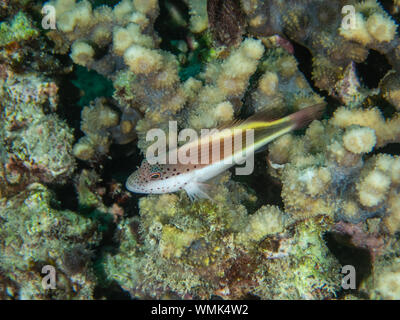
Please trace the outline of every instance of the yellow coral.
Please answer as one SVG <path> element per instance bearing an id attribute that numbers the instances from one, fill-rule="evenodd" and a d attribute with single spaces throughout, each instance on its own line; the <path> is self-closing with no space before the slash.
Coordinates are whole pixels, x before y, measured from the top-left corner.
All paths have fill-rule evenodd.
<path id="1" fill-rule="evenodd" d="M 376 40 L 380 42 L 388 42 L 393 40 L 396 34 L 396 25 L 394 21 L 387 17 L 385 17 L 379 13 L 375 13 L 369 17 L 367 21 L 367 29 L 370 35 Z"/>
<path id="2" fill-rule="evenodd" d="M 234 113 L 232 104 L 230 102 L 226 101 L 218 104 L 215 109 L 215 116 L 218 122 L 219 121 L 224 122 L 230 120 L 234 119 L 233 118 Z"/>
<path id="3" fill-rule="evenodd" d="M 353 109 L 342 107 L 336 110 L 332 119 L 330 119 L 330 123 L 339 127 L 344 128 L 348 127 L 352 125 L 357 125 L 371 128 L 375 131 L 377 142 L 376 146 L 379 147 L 391 142 L 396 142 L 400 141 L 400 115 L 397 114 L 386 122 L 378 108 L 366 109 L 353 108 Z"/>
<path id="4" fill-rule="evenodd" d="M 178 69 L 178 63 L 175 57 L 171 54 L 163 54 L 163 66 L 159 72 L 154 76 L 154 82 L 151 84 L 156 88 L 171 88 L 175 84 L 179 82 Z"/>
<path id="5" fill-rule="evenodd" d="M 364 127 L 360 127 L 358 128 L 354 128 L 347 130 L 343 138 L 344 147 L 349 151 L 357 154 L 362 153 L 368 153 L 372 150 L 376 143 L 376 138 L 374 130 L 370 128 Z"/>
<path id="6" fill-rule="evenodd" d="M 346 28 L 342 27 L 340 29 L 340 35 L 344 37 L 345 39 L 349 40 L 353 40 L 362 44 L 363 45 L 367 45 L 372 42 L 372 38 L 367 29 L 367 24 L 362 14 L 358 12 L 357 12 L 355 16 L 355 27 L 350 27 Z"/>
<path id="7" fill-rule="evenodd" d="M 374 207 L 381 203 L 386 197 L 390 186 L 391 181 L 389 177 L 378 170 L 373 170 L 363 179 L 357 184 L 358 195 L 360 204 L 367 207 Z"/>
<path id="8" fill-rule="evenodd" d="M 163 227 L 159 250 L 162 257 L 169 259 L 170 258 L 179 258 L 182 254 L 184 249 L 189 246 L 192 241 L 196 239 L 197 236 L 195 232 L 187 231 L 184 232 L 172 226 L 166 226 Z"/>
<path id="9" fill-rule="evenodd" d="M 113 48 L 115 53 L 122 56 L 127 49 L 133 44 L 139 45 L 144 47 L 149 48 L 153 47 L 153 41 L 151 37 L 141 34 L 140 26 L 131 22 L 126 28 L 116 28 L 113 34 Z"/>
<path id="10" fill-rule="evenodd" d="M 112 33 L 110 29 L 107 27 L 103 25 L 99 25 L 94 29 L 92 34 L 91 35 L 91 40 L 95 43 L 101 46 L 104 46 L 109 43 L 112 37 Z"/>
<path id="11" fill-rule="evenodd" d="M 118 4 L 114 6 L 113 11 L 114 16 L 117 22 L 119 23 L 123 23 L 127 21 L 128 19 L 129 14 L 134 10 L 133 5 L 131 1 L 129 0 L 123 0 L 118 3 Z"/>
<path id="12" fill-rule="evenodd" d="M 74 63 L 84 66 L 86 66 L 91 62 L 93 61 L 94 53 L 94 49 L 88 44 L 82 41 L 77 41 L 72 44 L 70 56 Z"/>
<path id="13" fill-rule="evenodd" d="M 400 258 L 395 258 L 388 261 L 378 261 L 381 262 L 373 267 L 373 273 L 370 278 L 370 282 L 371 284 L 368 291 L 371 292 L 371 299 L 400 300 Z"/>
<path id="14" fill-rule="evenodd" d="M 304 186 L 307 194 L 314 196 L 324 193 L 329 185 L 331 181 L 331 174 L 327 168 L 309 168 L 303 171 L 299 176 L 298 179 Z"/>
<path id="15" fill-rule="evenodd" d="M 259 85 L 260 90 L 264 93 L 269 96 L 271 96 L 275 94 L 278 88 L 279 79 L 276 73 L 272 72 L 266 72 L 262 77 L 260 80 Z"/>
<path id="16" fill-rule="evenodd" d="M 137 11 L 142 13 L 146 15 L 150 15 L 155 12 L 158 8 L 158 0 L 133 0 L 133 2 L 134 6 Z"/>
<path id="17" fill-rule="evenodd" d="M 202 32 L 207 29 L 208 25 L 207 2 L 203 0 L 189 0 L 188 2 L 190 10 L 189 12 L 190 14 L 190 30 L 194 33 L 198 33 Z"/>
<path id="18" fill-rule="evenodd" d="M 123 28 L 116 28 L 114 32 L 113 33 L 113 49 L 116 54 L 122 56 L 125 51 L 133 44 L 133 40 L 127 29 Z"/>
<path id="19" fill-rule="evenodd" d="M 272 162 L 278 164 L 283 164 L 288 162 L 289 160 L 289 156 L 292 150 L 293 142 L 295 139 L 292 134 L 287 134 L 277 139 L 269 145 L 269 157 Z"/>
<path id="20" fill-rule="evenodd" d="M 264 52 L 264 48 L 260 40 L 246 39 L 235 52 L 234 51 L 222 65 L 222 70 L 217 80 L 217 84 L 220 90 L 226 95 L 238 95 L 244 92 L 249 78 L 255 71 L 259 60 Z"/>
<path id="21" fill-rule="evenodd" d="M 360 213 L 360 208 L 356 201 L 351 200 L 347 200 L 346 202 L 345 200 L 342 206 L 343 214 L 346 218 L 347 219 L 351 221 L 356 221 L 359 219 Z"/>
<path id="22" fill-rule="evenodd" d="M 156 71 L 160 69 L 162 64 L 162 57 L 157 51 L 149 49 L 136 45 L 132 45 L 125 51 L 124 56 L 124 61 L 129 67 L 131 71 L 137 74 L 147 74 Z"/>
<path id="23" fill-rule="evenodd" d="M 259 241 L 266 237 L 266 236 L 281 232 L 284 230 L 286 218 L 288 218 L 284 214 L 278 207 L 274 206 L 267 205 L 260 208 L 257 212 L 250 216 L 248 223 L 245 230 L 238 235 L 241 240 L 246 240 Z"/>
<path id="24" fill-rule="evenodd" d="M 293 76 L 298 70 L 297 67 L 297 63 L 296 59 L 293 56 L 289 55 L 281 58 L 277 60 L 277 65 L 280 75 L 281 75 L 285 78 L 289 78 Z"/>
<path id="25" fill-rule="evenodd" d="M 95 151 L 92 145 L 89 140 L 85 137 L 81 139 L 80 138 L 79 142 L 74 145 L 73 150 L 73 155 L 79 159 L 87 161 L 88 160 L 92 159 L 95 155 Z"/>

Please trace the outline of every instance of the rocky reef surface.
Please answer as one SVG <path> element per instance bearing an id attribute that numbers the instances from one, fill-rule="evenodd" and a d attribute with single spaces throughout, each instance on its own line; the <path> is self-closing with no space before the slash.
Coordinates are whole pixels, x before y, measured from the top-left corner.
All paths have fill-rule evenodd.
<path id="1" fill-rule="evenodd" d="M 0 299 L 114 299 L 118 298 L 241 299 L 400 299 L 400 38 L 398 32 L 400 1 L 307 0 L 124 0 L 120 1 L 58 0 L 47 1 L 9 0 L 0 4 Z M 236 118 L 242 118 L 261 111 L 280 117 L 322 101 L 327 105 L 322 119 L 313 121 L 306 129 L 281 136 L 256 156 L 254 174 L 239 177 L 228 171 L 214 179 L 214 202 L 206 199 L 191 201 L 184 192 L 159 195 L 140 195 L 129 193 L 124 186 L 125 179 L 140 163 L 149 144 L 145 135 L 152 127 L 167 130 L 170 119 L 177 121 L 179 128 L 214 128 Z M 53 267 L 57 274 L 56 290 L 42 285 L 44 265 Z M 353 266 L 356 275 L 354 286 L 348 288 L 343 283 L 345 266 Z M 349 28 L 345 21 L 355 24 Z"/>

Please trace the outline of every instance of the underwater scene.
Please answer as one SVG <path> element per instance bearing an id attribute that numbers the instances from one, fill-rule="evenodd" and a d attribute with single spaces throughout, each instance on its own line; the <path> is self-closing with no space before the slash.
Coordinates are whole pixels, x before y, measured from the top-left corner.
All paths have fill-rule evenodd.
<path id="1" fill-rule="evenodd" d="M 0 300 L 117 300 L 124 299 L 241 300 L 400 300 L 400 31 L 400 0 L 49 0 L 0 0 Z"/>

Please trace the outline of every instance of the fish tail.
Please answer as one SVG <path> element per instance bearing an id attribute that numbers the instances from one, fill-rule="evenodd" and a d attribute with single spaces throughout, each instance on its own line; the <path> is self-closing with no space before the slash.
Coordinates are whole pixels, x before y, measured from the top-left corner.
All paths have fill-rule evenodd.
<path id="1" fill-rule="evenodd" d="M 296 130 L 301 129 L 308 125 L 312 121 L 321 117 L 324 110 L 326 104 L 324 103 L 320 103 L 315 105 L 307 107 L 288 116 L 288 117 L 293 124 L 293 130 Z"/>
<path id="2" fill-rule="evenodd" d="M 271 121 L 270 118 L 264 117 L 263 113 L 254 115 L 250 121 L 246 121 L 246 127 L 254 129 L 255 137 L 254 142 L 255 140 L 256 149 L 265 145 L 278 137 L 291 131 L 303 128 L 315 119 L 319 118 L 322 114 L 326 103 L 320 103 L 303 109 L 281 119 Z"/>

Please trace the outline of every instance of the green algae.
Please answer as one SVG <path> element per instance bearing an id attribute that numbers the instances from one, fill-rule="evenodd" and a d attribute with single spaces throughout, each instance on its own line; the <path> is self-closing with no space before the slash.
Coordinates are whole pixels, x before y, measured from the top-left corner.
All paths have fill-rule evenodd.
<path id="1" fill-rule="evenodd" d="M 18 42 L 31 39 L 39 35 L 39 33 L 32 23 L 30 19 L 24 13 L 20 12 L 15 15 L 11 23 L 5 22 L 0 23 L 0 46 L 5 46 L 10 44 L 13 42 Z"/>

